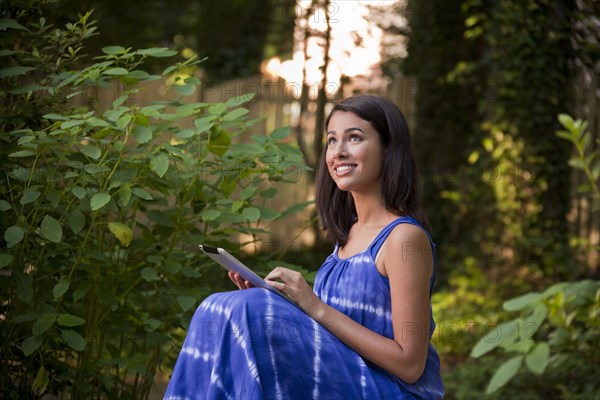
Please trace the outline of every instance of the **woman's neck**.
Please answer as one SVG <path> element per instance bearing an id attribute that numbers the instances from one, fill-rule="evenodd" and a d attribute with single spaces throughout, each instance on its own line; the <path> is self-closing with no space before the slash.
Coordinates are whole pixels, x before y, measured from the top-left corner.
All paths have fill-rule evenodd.
<path id="1" fill-rule="evenodd" d="M 372 193 L 366 194 L 357 193 L 353 192 L 352 194 L 357 216 L 357 223 L 361 225 L 366 226 L 374 224 L 379 225 L 383 222 L 395 217 L 395 216 L 386 209 L 381 195 Z"/>

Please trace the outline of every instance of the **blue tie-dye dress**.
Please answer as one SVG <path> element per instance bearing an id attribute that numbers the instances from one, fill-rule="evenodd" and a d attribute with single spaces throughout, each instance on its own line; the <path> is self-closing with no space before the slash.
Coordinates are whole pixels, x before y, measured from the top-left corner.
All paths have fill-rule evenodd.
<path id="1" fill-rule="evenodd" d="M 265 289 L 254 288 L 210 295 L 198 308 L 192 320 L 164 399 L 345 399 L 438 399 L 443 397 L 443 387 L 439 371 L 439 357 L 430 343 L 424 373 L 415 384 L 408 384 L 367 361 L 340 341 L 331 333 L 287 300 Z M 411 217 L 401 217 L 386 226 L 366 250 L 346 259 L 337 257 L 337 247 L 320 268 L 315 281 L 314 290 L 321 300 L 370 329 L 389 338 L 393 338 L 389 281 L 378 272 L 374 261 L 377 253 L 393 228 L 400 223 L 419 224 Z M 431 317 L 431 334 L 436 325 Z"/>

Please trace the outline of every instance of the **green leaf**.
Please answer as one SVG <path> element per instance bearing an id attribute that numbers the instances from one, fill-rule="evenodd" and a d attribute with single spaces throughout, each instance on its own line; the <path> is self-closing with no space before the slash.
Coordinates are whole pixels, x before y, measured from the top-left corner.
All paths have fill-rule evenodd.
<path id="1" fill-rule="evenodd" d="M 77 326 L 81 325 L 85 323 L 84 319 L 74 315 L 68 314 L 66 314 L 62 313 L 64 314 L 59 314 L 57 321 L 58 325 L 66 327 L 70 327 Z"/>
<path id="2" fill-rule="evenodd" d="M 150 169 L 157 174 L 161 178 L 164 176 L 168 169 L 169 163 L 169 159 L 167 155 L 163 153 L 158 153 L 151 158 L 150 163 Z"/>
<path id="3" fill-rule="evenodd" d="M 274 219 L 280 218 L 281 214 L 274 209 L 269 207 L 258 206 L 259 210 L 260 208 L 261 215 L 261 219 L 269 221 L 272 220 L 276 220 Z"/>
<path id="4" fill-rule="evenodd" d="M 314 199 L 310 201 L 303 202 L 292 206 L 286 210 L 281 214 L 282 218 L 284 218 L 294 214 L 303 210 L 314 203 Z"/>
<path id="5" fill-rule="evenodd" d="M 219 156 L 223 156 L 228 149 L 231 143 L 231 139 L 228 133 L 224 130 L 220 130 L 217 134 L 211 135 L 208 146 L 209 151 L 214 154 Z"/>
<path id="6" fill-rule="evenodd" d="M 510 321 L 505 323 L 497 325 L 495 328 L 491 329 L 484 335 L 480 339 L 473 348 L 470 354 L 470 357 L 477 358 L 500 346 L 508 345 L 515 342 L 517 335 L 515 331 L 518 325 L 515 321 Z"/>
<path id="7" fill-rule="evenodd" d="M 62 240 L 62 228 L 58 220 L 57 220 L 51 216 L 47 215 L 43 218 L 41 225 L 40 235 L 51 242 L 58 243 Z"/>
<path id="8" fill-rule="evenodd" d="M 221 212 L 217 210 L 204 210 L 200 215 L 203 221 L 212 221 L 218 218 L 221 214 Z"/>
<path id="9" fill-rule="evenodd" d="M 195 119 L 194 121 L 194 125 L 196 129 L 196 133 L 201 133 L 207 131 L 214 126 L 214 122 L 213 122 L 215 118 L 214 116 L 206 116 L 208 117 L 203 117 Z"/>
<path id="10" fill-rule="evenodd" d="M 42 366 L 41 366 L 33 382 L 32 386 L 32 390 L 36 396 L 40 396 L 45 392 L 49 382 L 49 378 L 47 370 Z"/>
<path id="11" fill-rule="evenodd" d="M 12 209 L 12 207 L 9 202 L 8 202 L 5 200 L 0 200 L 0 212 L 8 211 L 8 210 Z"/>
<path id="12" fill-rule="evenodd" d="M 64 122 L 63 122 L 60 127 L 65 130 L 69 129 L 73 127 L 83 125 L 85 121 L 81 120 L 69 120 Z"/>
<path id="13" fill-rule="evenodd" d="M 103 207 L 110 202 L 111 198 L 111 197 L 108 193 L 101 192 L 94 194 L 94 195 L 91 199 L 90 204 L 91 210 L 94 211 L 98 210 Z"/>
<path id="14" fill-rule="evenodd" d="M 223 118 L 223 121 L 228 122 L 233 121 L 246 114 L 250 111 L 249 110 L 245 108 L 239 108 L 234 110 L 233 110 L 225 115 Z"/>
<path id="15" fill-rule="evenodd" d="M 86 123 L 88 126 L 97 127 L 108 127 L 109 125 L 109 123 L 103 120 L 96 117 L 94 117 L 86 119 Z"/>
<path id="16" fill-rule="evenodd" d="M 62 330 L 62 338 L 66 344 L 76 351 L 83 351 L 85 347 L 85 342 L 82 336 L 78 333 L 74 331 L 70 330 Z"/>
<path id="17" fill-rule="evenodd" d="M 23 75 L 35 69 L 35 68 L 30 67 L 18 66 L 15 66 L 11 67 L 0 69 L 0 78 L 5 78 Z"/>
<path id="18" fill-rule="evenodd" d="M 532 312 L 524 318 L 523 323 L 521 329 L 520 336 L 521 340 L 527 340 L 531 338 L 538 330 L 541 326 L 548 314 L 548 307 L 542 302 L 537 304 Z"/>
<path id="19" fill-rule="evenodd" d="M 151 267 L 146 267 L 141 270 L 141 276 L 147 281 L 149 281 L 158 280 L 159 278 L 158 274 L 155 268 Z"/>
<path id="20" fill-rule="evenodd" d="M 132 188 L 132 193 L 136 196 L 142 199 L 147 200 L 153 200 L 153 197 L 145 190 L 137 187 L 133 187 L 135 188 Z"/>
<path id="21" fill-rule="evenodd" d="M 0 253 L 0 268 L 2 268 L 8 265 L 12 262 L 13 258 L 14 257 L 10 254 L 4 253 Z"/>
<path id="22" fill-rule="evenodd" d="M 69 119 L 67 116 L 62 115 L 54 113 L 51 113 L 43 115 L 43 119 L 44 118 L 52 120 L 61 120 L 65 121 Z"/>
<path id="23" fill-rule="evenodd" d="M 113 108 L 117 108 L 121 106 L 128 98 L 129 97 L 129 93 L 128 93 L 118 97 L 118 98 L 114 100 L 112 104 Z"/>
<path id="24" fill-rule="evenodd" d="M 525 363 L 528 369 L 532 372 L 538 375 L 542 374 L 547 366 L 550 358 L 550 348 L 548 343 L 542 342 L 537 345 L 525 358 Z"/>
<path id="25" fill-rule="evenodd" d="M 85 226 L 85 216 L 81 211 L 75 210 L 69 215 L 68 220 L 68 224 L 74 234 L 77 234 L 82 231 Z"/>
<path id="26" fill-rule="evenodd" d="M 255 97 L 255 93 L 249 93 L 242 95 L 238 96 L 228 99 L 225 103 L 227 107 L 233 107 L 238 106 L 247 102 L 251 100 Z"/>
<path id="27" fill-rule="evenodd" d="M 178 131 L 175 135 L 175 137 L 183 139 L 186 139 L 194 136 L 196 133 L 194 129 L 188 128 L 190 129 L 185 129 Z"/>
<path id="28" fill-rule="evenodd" d="M 86 194 L 86 190 L 83 187 L 79 186 L 74 186 L 71 190 L 71 191 L 75 196 L 76 197 L 81 200 L 82 199 L 84 198 Z"/>
<path id="29" fill-rule="evenodd" d="M 101 151 L 98 147 L 91 145 L 86 145 L 81 147 L 81 152 L 88 157 L 93 159 L 97 159 L 102 155 Z"/>
<path id="30" fill-rule="evenodd" d="M 224 103 L 217 103 L 215 104 L 214 104 L 208 108 L 209 113 L 213 115 L 219 115 L 226 111 L 227 107 Z"/>
<path id="31" fill-rule="evenodd" d="M 562 126 L 566 128 L 566 129 L 573 130 L 574 126 L 574 121 L 572 117 L 570 115 L 566 114 L 559 114 L 558 119 Z"/>
<path id="32" fill-rule="evenodd" d="M 271 137 L 274 139 L 279 140 L 284 139 L 289 136 L 289 135 L 291 131 L 291 127 L 287 126 L 285 127 L 281 127 L 276 129 L 271 133 Z"/>
<path id="33" fill-rule="evenodd" d="M 171 50 L 167 48 L 149 48 L 147 49 L 136 50 L 138 54 L 147 56 L 156 57 L 169 57 L 177 54 L 177 52 L 173 50 Z"/>
<path id="34" fill-rule="evenodd" d="M 542 299 L 542 294 L 535 292 L 531 293 L 528 293 L 509 300 L 503 303 L 503 308 L 507 311 L 517 311 L 523 309 L 536 303 Z"/>
<path id="35" fill-rule="evenodd" d="M 523 360 L 523 356 L 519 355 L 510 359 L 501 365 L 491 379 L 485 393 L 490 394 L 495 392 L 502 387 L 511 379 L 515 376 L 522 364 Z"/>
<path id="36" fill-rule="evenodd" d="M 557 136 L 561 138 L 569 141 L 573 141 L 574 139 L 573 135 L 569 132 L 567 131 L 561 130 L 555 132 Z"/>
<path id="37" fill-rule="evenodd" d="M 196 86 L 192 85 L 185 84 L 183 85 L 175 85 L 173 86 L 175 91 L 185 96 L 188 96 L 194 93 Z"/>
<path id="38" fill-rule="evenodd" d="M 22 196 L 20 200 L 20 205 L 25 205 L 36 201 L 39 197 L 41 193 L 39 191 L 30 188 L 24 191 Z"/>
<path id="39" fill-rule="evenodd" d="M 117 76 L 121 76 L 126 75 L 130 72 L 125 69 L 126 68 L 117 67 L 115 68 L 110 68 L 103 72 L 102 75 Z"/>
<path id="40" fill-rule="evenodd" d="M 37 335 L 41 335 L 45 332 L 55 323 L 57 316 L 53 313 L 44 313 L 33 325 L 32 329 L 32 333 L 37 336 Z"/>
<path id="41" fill-rule="evenodd" d="M 243 210 L 242 213 L 247 220 L 251 222 L 255 222 L 259 220 L 261 214 L 259 209 L 255 207 L 248 207 Z"/>
<path id="42" fill-rule="evenodd" d="M 121 187 L 117 193 L 119 197 L 120 204 L 124 207 L 126 207 L 129 203 L 131 198 L 132 192 L 130 184 L 126 184 Z"/>
<path id="43" fill-rule="evenodd" d="M 122 129 L 123 129 L 129 124 L 132 119 L 132 117 L 130 114 L 127 114 L 120 116 L 117 121 L 117 128 Z"/>
<path id="44" fill-rule="evenodd" d="M 243 206 L 245 202 L 241 200 L 237 200 L 232 203 L 231 210 L 232 212 L 236 212 L 243 207 Z"/>
<path id="45" fill-rule="evenodd" d="M 122 54 L 126 52 L 126 50 L 124 47 L 120 46 L 108 46 L 102 48 L 102 52 L 109 55 L 115 55 Z"/>
<path id="46" fill-rule="evenodd" d="M 53 296 L 56 300 L 57 299 L 63 296 L 68 290 L 70 286 L 70 283 L 66 281 L 60 281 L 54 286 L 53 291 Z"/>
<path id="47" fill-rule="evenodd" d="M 268 199 L 269 199 L 273 198 L 276 194 L 277 193 L 277 189 L 275 187 L 271 187 L 267 189 L 261 192 L 260 191 L 260 196 L 264 197 Z"/>
<path id="48" fill-rule="evenodd" d="M 30 355 L 41 346 L 42 342 L 42 338 L 38 336 L 31 336 L 24 340 L 22 344 L 22 349 L 25 356 L 27 357 Z"/>
<path id="49" fill-rule="evenodd" d="M 258 188 L 254 185 L 248 185 L 240 192 L 239 197 L 242 200 L 247 200 L 253 196 L 254 196 Z"/>
<path id="50" fill-rule="evenodd" d="M 127 225 L 117 222 L 110 222 L 108 225 L 110 231 L 111 231 L 124 247 L 128 247 L 133 239 L 133 233 L 131 229 Z"/>
<path id="51" fill-rule="evenodd" d="M 11 246 L 19 242 L 23 239 L 24 235 L 24 234 L 23 230 L 19 227 L 15 225 L 14 225 L 5 230 L 4 237 L 4 238 L 10 248 Z"/>
<path id="52" fill-rule="evenodd" d="M 0 20 L 0 30 L 3 31 L 10 29 L 24 30 L 29 31 L 28 29 L 16 21 L 12 19 L 7 18 L 3 18 L 1 19 Z"/>
<path id="53" fill-rule="evenodd" d="M 569 165 L 573 168 L 583 170 L 586 168 L 585 160 L 577 158 L 573 157 L 568 162 Z"/>
<path id="54" fill-rule="evenodd" d="M 133 130 L 133 134 L 138 143 L 142 144 L 147 143 L 152 140 L 153 136 L 153 133 L 151 129 L 145 126 L 140 125 L 136 125 Z"/>
<path id="55" fill-rule="evenodd" d="M 177 300 L 181 308 L 185 313 L 189 310 L 194 306 L 196 302 L 196 298 L 192 296 L 177 296 Z"/>
<path id="56" fill-rule="evenodd" d="M 34 151 L 28 150 L 21 150 L 9 154 L 9 157 L 17 158 L 21 158 L 28 157 L 32 156 L 36 154 Z"/>

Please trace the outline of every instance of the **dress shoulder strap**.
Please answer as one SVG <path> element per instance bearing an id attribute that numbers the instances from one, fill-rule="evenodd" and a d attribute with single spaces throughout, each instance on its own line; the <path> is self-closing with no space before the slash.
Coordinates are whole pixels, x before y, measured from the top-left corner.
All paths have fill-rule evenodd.
<path id="1" fill-rule="evenodd" d="M 423 228 L 418 222 L 418 221 L 411 217 L 400 217 L 390 223 L 385 227 L 382 230 L 372 242 L 369 248 L 369 252 L 373 260 L 376 260 L 377 255 L 391 232 L 397 225 L 404 223 L 408 223 L 416 226 L 422 229 L 426 234 L 429 239 L 431 247 L 433 252 L 434 260 L 434 266 L 435 264 L 435 244 L 432 239 L 428 231 Z"/>

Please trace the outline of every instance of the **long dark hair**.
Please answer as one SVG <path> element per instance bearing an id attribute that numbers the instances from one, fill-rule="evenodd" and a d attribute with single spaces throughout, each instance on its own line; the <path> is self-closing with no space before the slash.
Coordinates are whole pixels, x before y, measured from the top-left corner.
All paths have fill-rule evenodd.
<path id="1" fill-rule="evenodd" d="M 384 155 L 382 175 L 382 195 L 386 209 L 395 215 L 414 217 L 426 230 L 430 229 L 425 215 L 420 206 L 420 184 L 418 168 L 414 157 L 409 129 L 403 114 L 395 104 L 386 98 L 372 95 L 359 95 L 346 99 L 335 105 L 324 124 L 326 129 L 333 114 L 338 111 L 350 112 L 371 123 L 377 132 L 384 149 Z M 321 155 L 316 182 L 316 205 L 322 229 L 327 233 L 328 239 L 342 246 L 346 244 L 351 226 L 355 223 L 356 211 L 351 193 L 339 189 L 329 173 L 325 158 L 327 147 Z"/>

